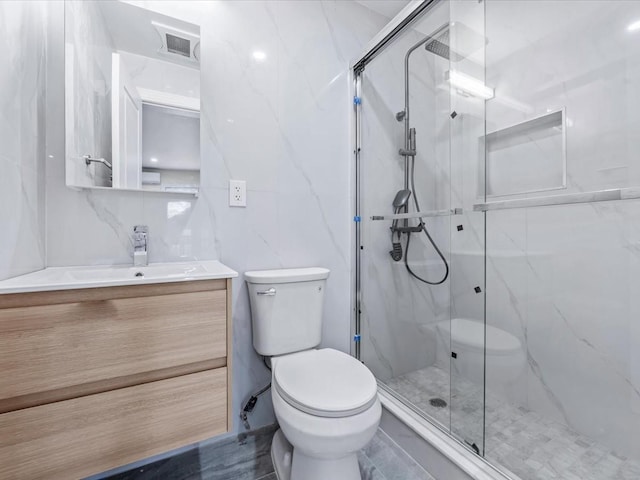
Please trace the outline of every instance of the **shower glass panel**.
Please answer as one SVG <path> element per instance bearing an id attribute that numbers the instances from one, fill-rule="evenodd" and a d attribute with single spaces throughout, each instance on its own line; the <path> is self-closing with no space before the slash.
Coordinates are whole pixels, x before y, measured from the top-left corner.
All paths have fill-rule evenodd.
<path id="1" fill-rule="evenodd" d="M 487 347 L 498 342 L 502 331 L 512 335 L 502 345 L 506 354 L 492 362 L 487 353 L 485 458 L 524 479 L 580 479 L 599 480 L 640 478 L 640 248 L 640 160 L 640 2 L 623 1 L 557 1 L 551 2 L 486 0 L 486 83 L 495 88 L 495 97 L 487 103 L 487 188 L 493 209 L 486 212 L 487 288 Z M 595 201 L 591 198 L 619 198 L 615 201 Z M 581 203 L 567 203 L 577 197 Z"/>
<path id="2" fill-rule="evenodd" d="M 359 212 L 361 219 L 359 257 L 360 356 L 391 394 L 516 480 L 640 479 L 640 212 L 640 2 L 618 0 L 550 1 L 435 1 L 381 50 L 359 74 Z M 408 88 L 404 78 L 405 57 L 410 50 Z"/>
<path id="3" fill-rule="evenodd" d="M 461 213 L 452 217 L 450 250 L 451 256 L 450 304 L 451 366 L 451 434 L 483 456 L 485 447 L 484 433 L 485 423 L 484 395 L 485 371 L 485 213 L 473 211 L 473 205 L 485 200 L 484 165 L 485 105 L 493 95 L 493 89 L 485 84 L 484 66 L 486 39 L 484 29 L 484 2 L 450 1 L 450 64 L 444 78 L 448 80 L 451 166 L 449 184 L 452 207 Z M 446 176 L 437 181 L 446 182 Z"/>
<path id="4" fill-rule="evenodd" d="M 484 201 L 484 106 L 486 99 L 484 81 L 484 4 L 475 2 L 439 1 L 426 10 L 372 60 L 359 75 L 361 103 L 359 107 L 359 196 L 361 220 L 359 290 L 361 330 L 360 359 L 368 366 L 389 392 L 478 454 L 484 453 L 484 212 L 473 212 L 473 205 Z"/>

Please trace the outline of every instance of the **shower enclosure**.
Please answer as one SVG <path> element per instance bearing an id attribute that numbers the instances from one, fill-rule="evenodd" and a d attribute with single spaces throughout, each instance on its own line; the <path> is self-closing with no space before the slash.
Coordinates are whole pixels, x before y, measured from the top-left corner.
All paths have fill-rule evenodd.
<path id="1" fill-rule="evenodd" d="M 619 1 L 561 1 L 424 1 L 402 28 L 355 64 L 356 154 L 356 355 L 374 372 L 384 390 L 405 405 L 513 479 L 601 479 L 640 478 L 640 2 Z"/>

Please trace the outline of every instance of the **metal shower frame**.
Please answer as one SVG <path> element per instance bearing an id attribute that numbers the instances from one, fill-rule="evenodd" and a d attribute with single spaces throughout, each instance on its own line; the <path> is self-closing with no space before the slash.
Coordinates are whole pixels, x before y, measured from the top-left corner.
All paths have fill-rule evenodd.
<path id="1" fill-rule="evenodd" d="M 350 79 L 354 93 L 352 117 L 352 147 L 355 163 L 354 173 L 355 181 L 354 210 L 354 247 L 356 251 L 354 268 L 355 276 L 353 280 L 355 293 L 352 303 L 353 318 L 352 341 L 352 354 L 361 361 L 361 310 L 362 306 L 361 297 L 361 253 L 364 247 L 361 243 L 361 187 L 360 183 L 361 171 L 360 161 L 361 143 L 361 75 L 366 66 L 370 62 L 411 23 L 418 18 L 426 11 L 441 1 L 439 0 L 426 0 L 409 5 L 405 10 L 410 10 L 403 19 L 391 24 L 376 37 L 372 41 L 361 56 L 353 63 L 350 69 Z M 405 185 L 408 185 L 408 168 L 405 168 Z M 415 49 L 430 39 L 426 39 L 413 47 Z M 408 127 L 408 119 L 405 123 L 405 131 Z M 405 142 L 408 137 L 408 132 L 405 132 Z M 407 156 L 404 163 L 408 162 Z M 405 90 L 407 96 L 409 91 Z M 409 103 L 407 98 L 405 103 Z"/>

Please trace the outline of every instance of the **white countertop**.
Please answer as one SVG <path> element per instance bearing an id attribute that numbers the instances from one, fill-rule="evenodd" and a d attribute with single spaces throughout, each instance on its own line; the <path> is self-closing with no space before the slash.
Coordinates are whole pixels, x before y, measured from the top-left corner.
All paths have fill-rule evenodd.
<path id="1" fill-rule="evenodd" d="M 192 261 L 194 262 L 153 263 L 146 266 L 137 267 L 130 265 L 98 266 L 53 267 L 5 280 L 0 282 L 0 294 L 92 288 L 128 285 L 137 285 L 174 282 L 231 278 L 237 277 L 238 273 L 218 261 Z M 135 276 L 140 272 L 145 276 Z"/>

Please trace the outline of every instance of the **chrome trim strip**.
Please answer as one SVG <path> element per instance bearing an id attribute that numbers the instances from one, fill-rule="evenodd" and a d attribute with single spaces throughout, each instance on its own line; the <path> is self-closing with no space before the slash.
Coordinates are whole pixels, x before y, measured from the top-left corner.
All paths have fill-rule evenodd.
<path id="1" fill-rule="evenodd" d="M 410 219 L 419 218 L 434 217 L 456 215 L 460 215 L 464 212 L 462 208 L 454 208 L 456 209 L 443 210 L 439 210 L 420 212 L 415 212 L 398 214 L 380 215 L 374 215 L 369 218 L 373 221 L 392 220 Z"/>
<path id="2" fill-rule="evenodd" d="M 635 199 L 640 199 L 640 187 L 631 187 L 633 188 L 613 189 L 609 189 L 586 192 L 570 193 L 559 195 L 542 196 L 489 202 L 474 204 L 473 211 L 483 212 L 497 210 L 535 207 L 573 204 Z"/>
<path id="3" fill-rule="evenodd" d="M 364 52 L 352 64 L 351 68 L 356 74 L 364 69 L 365 66 L 383 50 L 386 45 L 409 24 L 428 8 L 441 0 L 423 0 L 422 2 L 414 1 L 408 5 L 393 19 L 383 29 L 365 48 Z"/>

